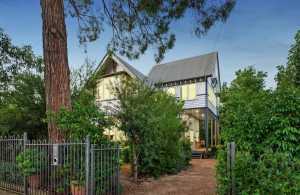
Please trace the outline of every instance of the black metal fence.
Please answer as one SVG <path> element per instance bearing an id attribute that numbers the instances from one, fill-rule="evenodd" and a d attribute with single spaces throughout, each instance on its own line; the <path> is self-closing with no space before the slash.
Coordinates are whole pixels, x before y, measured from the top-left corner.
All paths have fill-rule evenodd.
<path id="1" fill-rule="evenodd" d="M 18 137 L 0 138 L 0 188 L 9 191 L 21 194 L 29 195 L 41 195 L 47 194 L 68 195 L 85 195 L 120 194 L 119 171 L 119 154 L 120 150 L 118 145 L 114 144 L 104 145 L 97 145 L 91 144 L 88 136 L 85 141 L 79 142 L 73 142 L 67 141 L 59 143 L 54 143 L 44 140 L 27 140 L 26 133 L 23 138 Z"/>

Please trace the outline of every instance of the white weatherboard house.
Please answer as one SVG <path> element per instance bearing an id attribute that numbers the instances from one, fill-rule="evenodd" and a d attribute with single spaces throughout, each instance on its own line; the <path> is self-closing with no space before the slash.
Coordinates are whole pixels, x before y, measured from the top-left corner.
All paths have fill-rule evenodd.
<path id="1" fill-rule="evenodd" d="M 111 91 L 111 83 L 120 82 L 122 78 L 137 79 L 149 82 L 153 84 L 157 87 L 165 90 L 170 94 L 184 101 L 184 113 L 181 118 L 186 122 L 189 129 L 186 135 L 193 144 L 193 149 L 198 150 L 204 149 L 208 150 L 218 144 L 219 126 L 219 112 L 218 114 L 219 99 L 218 95 L 220 91 L 220 77 L 218 56 L 217 52 L 211 53 L 175 61 L 167 63 L 154 65 L 147 77 L 119 57 L 113 54 L 107 54 L 102 60 L 99 66 L 96 70 L 97 75 L 96 100 L 97 104 L 103 109 L 109 113 L 111 108 L 113 108 L 118 102 Z M 111 138 L 117 140 L 123 137 L 117 129 L 106 131 Z"/>

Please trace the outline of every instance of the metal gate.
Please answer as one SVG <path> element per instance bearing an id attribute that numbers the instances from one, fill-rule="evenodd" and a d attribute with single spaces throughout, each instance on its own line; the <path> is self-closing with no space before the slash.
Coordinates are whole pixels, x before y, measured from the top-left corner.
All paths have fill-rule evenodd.
<path id="1" fill-rule="evenodd" d="M 119 146 L 115 144 L 101 145 L 96 145 L 90 144 L 90 140 L 88 136 L 84 141 L 54 143 L 44 140 L 27 140 L 26 133 L 22 139 L 18 138 L 0 138 L 0 188 L 9 191 L 27 195 L 42 195 L 46 194 L 69 195 L 84 195 L 119 194 Z"/>

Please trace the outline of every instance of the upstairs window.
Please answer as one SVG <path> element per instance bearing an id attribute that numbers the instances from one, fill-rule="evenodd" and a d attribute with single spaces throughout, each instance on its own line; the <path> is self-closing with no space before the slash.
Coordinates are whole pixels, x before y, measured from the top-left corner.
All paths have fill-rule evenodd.
<path id="1" fill-rule="evenodd" d="M 213 89 L 209 84 L 208 86 L 208 99 L 210 102 L 211 103 L 215 106 L 217 106 L 217 99 L 215 93 Z"/>
<path id="2" fill-rule="evenodd" d="M 193 84 L 189 84 L 183 85 L 181 87 L 181 98 L 184 100 L 191 100 L 196 99 L 196 85 L 194 82 Z"/>
<path id="3" fill-rule="evenodd" d="M 108 78 L 104 78 L 98 81 L 97 86 L 97 88 L 96 99 L 101 100 L 108 100 L 113 99 L 115 98 L 113 92 L 112 93 L 112 88 L 116 83 L 119 80 L 115 77 L 106 77 Z"/>
<path id="4" fill-rule="evenodd" d="M 167 93 L 173 96 L 175 96 L 176 92 L 174 87 L 168 87 L 166 90 Z"/>

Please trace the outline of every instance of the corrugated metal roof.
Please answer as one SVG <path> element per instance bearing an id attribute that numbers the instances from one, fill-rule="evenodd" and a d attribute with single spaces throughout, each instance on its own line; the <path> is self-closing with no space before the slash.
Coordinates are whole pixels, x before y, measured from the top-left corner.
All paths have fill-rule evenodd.
<path id="1" fill-rule="evenodd" d="M 143 81 L 144 81 L 148 78 L 146 76 L 136 69 L 121 58 L 118 56 L 117 55 L 113 55 L 113 57 L 114 57 L 120 61 L 127 69 L 139 79 Z"/>
<path id="2" fill-rule="evenodd" d="M 151 70 L 148 76 L 149 80 L 155 83 L 163 82 L 164 83 L 174 81 L 184 80 L 189 79 L 202 77 L 212 75 L 214 74 L 218 61 L 218 56 L 217 52 L 214 52 L 202 55 L 184 59 L 162 64 L 155 65 Z"/>
<path id="3" fill-rule="evenodd" d="M 105 64 L 106 59 L 109 57 L 113 58 L 117 61 L 119 61 L 120 65 L 124 66 L 131 74 L 135 76 L 139 79 L 143 81 L 147 80 L 147 77 L 139 71 L 125 61 L 121 58 L 118 56 L 114 54 L 109 54 L 107 53 L 103 58 L 100 63 L 98 67 L 95 70 L 95 72 L 98 72 Z"/>

